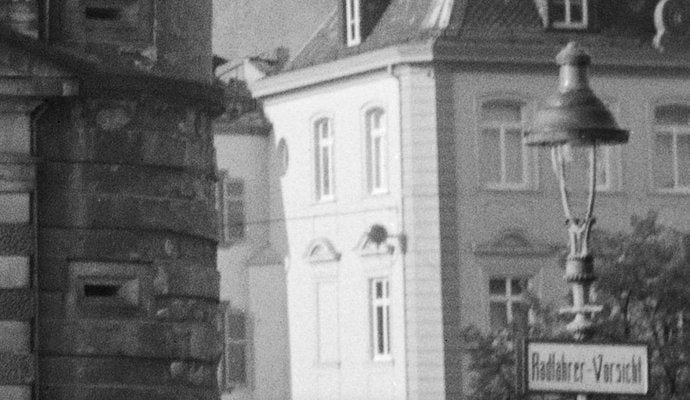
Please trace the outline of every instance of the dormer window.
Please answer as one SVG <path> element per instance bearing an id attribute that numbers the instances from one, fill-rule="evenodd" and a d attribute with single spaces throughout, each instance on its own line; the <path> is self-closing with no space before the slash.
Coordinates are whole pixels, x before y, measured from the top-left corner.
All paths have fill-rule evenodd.
<path id="1" fill-rule="evenodd" d="M 346 5 L 345 9 L 346 19 L 346 41 L 348 46 L 356 46 L 361 42 L 360 17 L 360 0 L 345 0 Z"/>
<path id="2" fill-rule="evenodd" d="M 553 28 L 564 29 L 584 29 L 588 27 L 588 0 L 551 0 L 549 4 L 549 19 Z"/>
<path id="3" fill-rule="evenodd" d="M 381 18 L 391 0 L 344 0 L 345 4 L 344 10 L 345 18 L 345 23 L 346 43 L 348 47 L 357 46 L 370 35 Z"/>

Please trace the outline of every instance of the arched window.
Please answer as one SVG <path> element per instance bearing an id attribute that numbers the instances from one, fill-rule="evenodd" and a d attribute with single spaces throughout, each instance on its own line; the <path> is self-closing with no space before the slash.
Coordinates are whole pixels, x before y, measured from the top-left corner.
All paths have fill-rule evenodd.
<path id="1" fill-rule="evenodd" d="M 690 190 L 690 106 L 681 104 L 670 104 L 656 107 L 654 111 L 654 129 L 655 133 L 654 144 L 653 171 L 654 184 L 658 189 L 675 190 Z"/>
<path id="2" fill-rule="evenodd" d="M 331 120 L 327 118 L 322 118 L 314 122 L 314 145 L 315 152 L 314 156 L 315 164 L 315 178 L 316 196 L 318 200 L 331 200 L 334 196 L 334 179 L 333 156 L 333 150 L 334 140 Z"/>
<path id="3" fill-rule="evenodd" d="M 380 108 L 369 109 L 365 114 L 366 154 L 367 184 L 369 193 L 381 193 L 387 191 L 386 150 L 386 127 L 385 112 Z"/>
<path id="4" fill-rule="evenodd" d="M 525 147 L 522 145 L 523 133 L 523 103 L 515 100 L 499 99 L 485 101 L 480 107 L 479 130 L 479 155 L 480 177 L 482 181 L 487 187 L 496 188 L 525 188 L 528 184 L 528 167 Z"/>

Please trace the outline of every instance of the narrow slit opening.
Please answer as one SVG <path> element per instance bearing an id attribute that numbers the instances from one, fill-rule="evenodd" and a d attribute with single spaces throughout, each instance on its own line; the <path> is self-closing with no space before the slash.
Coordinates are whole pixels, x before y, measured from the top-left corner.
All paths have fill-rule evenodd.
<path id="1" fill-rule="evenodd" d="M 88 284 L 84 286 L 84 297 L 113 297 L 117 296 L 121 286 L 119 285 L 95 284 Z"/>
<path id="2" fill-rule="evenodd" d="M 87 7 L 85 10 L 85 15 L 87 19 L 109 21 L 121 20 L 122 14 L 121 9 L 111 7 Z"/>

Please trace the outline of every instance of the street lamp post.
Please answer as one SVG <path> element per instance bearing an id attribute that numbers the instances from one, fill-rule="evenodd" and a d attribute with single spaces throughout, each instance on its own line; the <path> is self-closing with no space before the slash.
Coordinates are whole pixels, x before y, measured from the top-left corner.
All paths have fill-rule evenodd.
<path id="1" fill-rule="evenodd" d="M 566 327 L 576 341 L 584 341 L 590 336 L 594 328 L 590 315 L 601 310 L 601 306 L 588 303 L 591 285 L 596 278 L 593 267 L 593 259 L 588 247 L 589 237 L 594 219 L 593 214 L 596 191 L 597 169 L 597 146 L 621 144 L 628 142 L 629 132 L 619 128 L 611 113 L 590 89 L 587 78 L 587 68 L 590 63 L 590 58 L 575 42 L 571 42 L 555 57 L 560 69 L 558 92 L 538 111 L 532 130 L 525 136 L 525 144 L 529 146 L 550 146 L 553 166 L 558 180 L 563 210 L 565 214 L 568 233 L 569 247 L 565 270 L 565 278 L 571 287 L 573 306 L 561 311 L 575 317 Z M 578 217 L 573 213 L 569 196 L 570 190 L 566 177 L 576 171 L 569 171 L 568 154 L 576 148 L 582 148 L 588 152 L 588 194 L 583 218 Z M 584 400 L 588 397 L 584 394 L 577 394 L 577 400 Z"/>

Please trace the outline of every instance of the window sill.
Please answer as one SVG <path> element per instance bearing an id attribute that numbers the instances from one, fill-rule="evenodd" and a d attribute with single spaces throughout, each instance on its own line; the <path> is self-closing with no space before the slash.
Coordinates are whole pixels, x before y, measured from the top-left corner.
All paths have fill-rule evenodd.
<path id="1" fill-rule="evenodd" d="M 553 22 L 550 27 L 554 30 L 558 31 L 562 30 L 567 31 L 586 31 L 591 28 L 588 23 L 579 23 L 557 22 Z"/>
<path id="2" fill-rule="evenodd" d="M 340 362 L 336 362 L 335 361 L 331 362 L 317 362 L 313 365 L 317 368 L 322 369 L 340 369 Z"/>
<path id="3" fill-rule="evenodd" d="M 690 187 L 682 187 L 684 188 L 664 189 L 654 188 L 650 190 L 650 195 L 661 196 L 690 196 Z"/>
<path id="4" fill-rule="evenodd" d="M 513 186 L 509 185 L 485 184 L 480 186 L 480 191 L 493 192 L 520 193 L 533 193 L 541 191 L 538 187 L 534 187 L 530 185 L 517 185 Z"/>
<path id="5" fill-rule="evenodd" d="M 331 204 L 336 202 L 336 200 L 335 196 L 330 196 L 328 197 L 324 197 L 316 199 L 315 200 L 313 204 L 316 205 L 327 204 Z"/>
<path id="6" fill-rule="evenodd" d="M 386 188 L 384 189 L 376 189 L 371 191 L 367 191 L 366 194 L 367 197 L 380 197 L 385 196 L 390 194 L 390 191 Z"/>
<path id="7" fill-rule="evenodd" d="M 394 364 L 394 360 L 392 356 L 387 356 L 385 357 L 379 357 L 368 360 L 369 361 L 365 364 L 371 368 L 389 368 L 393 366 Z"/>

